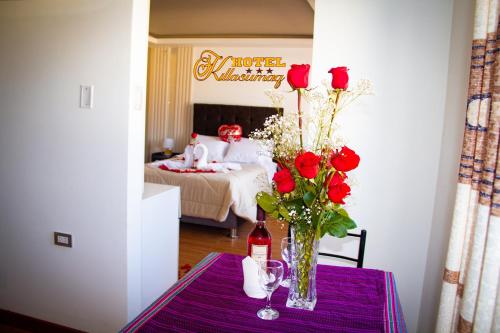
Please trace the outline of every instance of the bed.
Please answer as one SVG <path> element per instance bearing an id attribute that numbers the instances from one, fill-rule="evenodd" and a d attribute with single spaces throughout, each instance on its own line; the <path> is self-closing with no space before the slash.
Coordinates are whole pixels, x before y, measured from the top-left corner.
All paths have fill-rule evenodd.
<path id="1" fill-rule="evenodd" d="M 255 195 L 258 191 L 270 189 L 269 177 L 269 171 L 257 164 L 241 164 L 242 170 L 226 173 L 216 173 L 182 174 L 161 170 L 156 162 L 145 166 L 145 181 L 180 186 L 181 190 L 181 222 L 198 224 L 228 229 L 232 238 L 238 237 L 238 224 L 246 220 L 254 220 L 257 213 L 257 206 L 255 200 Z M 277 113 L 277 108 L 213 104 L 194 104 L 193 125 L 193 132 L 206 136 L 218 136 L 218 129 L 221 124 L 238 124 L 242 126 L 244 139 L 253 131 L 262 127 L 266 118 Z"/>

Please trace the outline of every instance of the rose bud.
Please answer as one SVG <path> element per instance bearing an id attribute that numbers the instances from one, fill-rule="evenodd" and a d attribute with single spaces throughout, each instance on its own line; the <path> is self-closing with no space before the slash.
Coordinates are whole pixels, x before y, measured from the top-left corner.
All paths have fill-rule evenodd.
<path id="1" fill-rule="evenodd" d="M 309 75 L 310 65 L 306 64 L 299 65 L 293 64 L 289 70 L 287 74 L 287 80 L 291 87 L 295 90 L 301 88 L 308 88 L 308 81 Z"/>
<path id="2" fill-rule="evenodd" d="M 343 200 L 346 196 L 350 195 L 350 186 L 345 183 L 341 183 L 333 186 L 329 186 L 327 194 L 329 199 L 334 203 L 341 204 L 346 204 Z"/>
<path id="3" fill-rule="evenodd" d="M 285 168 L 281 170 L 276 172 L 273 177 L 273 181 L 275 182 L 278 192 L 282 193 L 287 193 L 292 192 L 295 188 L 295 182 L 293 178 L 289 169 Z"/>
<path id="4" fill-rule="evenodd" d="M 295 160 L 295 165 L 300 175 L 305 178 L 312 179 L 316 177 L 319 171 L 319 165 L 322 157 L 316 155 L 311 152 L 306 152 L 297 156 Z"/>
<path id="5" fill-rule="evenodd" d="M 349 78 L 347 71 L 348 71 L 347 67 L 334 67 L 336 68 L 331 68 L 328 72 L 332 74 L 332 82 L 331 84 L 333 89 L 338 89 L 345 90 L 348 88 L 348 84 Z"/>
<path id="6" fill-rule="evenodd" d="M 330 161 L 333 167 L 338 171 L 346 172 L 354 169 L 358 166 L 360 161 L 360 157 L 352 150 L 345 146 L 343 146 L 340 151 L 334 152 L 332 156 Z"/>

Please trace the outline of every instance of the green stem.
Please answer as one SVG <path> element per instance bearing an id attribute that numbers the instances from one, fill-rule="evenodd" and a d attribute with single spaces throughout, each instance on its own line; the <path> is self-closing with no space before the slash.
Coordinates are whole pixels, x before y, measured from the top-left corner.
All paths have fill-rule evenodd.
<path id="1" fill-rule="evenodd" d="M 304 147 L 303 145 L 303 141 L 302 122 L 301 103 L 301 88 L 297 89 L 298 97 L 298 122 L 299 128 L 300 134 L 299 132 L 300 140 L 300 146 L 302 152 Z"/>
<path id="2" fill-rule="evenodd" d="M 342 90 L 337 89 L 336 91 L 335 89 L 335 101 L 334 108 L 333 108 L 327 135 L 328 140 L 331 140 L 332 128 L 336 113 L 337 113 L 338 109 L 338 105 L 341 96 Z M 323 151 L 325 147 L 321 147 L 321 151 L 323 155 L 321 163 L 321 168 L 322 170 L 325 166 L 327 162 L 327 160 L 329 156 L 329 151 L 325 152 Z"/>
<path id="3" fill-rule="evenodd" d="M 328 139 L 331 139 L 331 135 L 332 127 L 334 120 L 336 114 L 338 109 L 338 103 L 340 99 L 341 94 L 341 90 L 337 90 L 336 93 L 335 104 L 332 114 L 329 127 L 328 136 L 327 134 Z"/>
<path id="4" fill-rule="evenodd" d="M 294 235 L 296 244 L 301 244 L 301 248 L 302 254 L 300 259 L 297 264 L 298 289 L 300 297 L 304 299 L 308 297 L 310 275 L 313 262 L 313 254 L 315 243 L 315 238 L 316 230 L 313 229 L 302 232 L 299 232 L 296 228 Z"/>
<path id="5" fill-rule="evenodd" d="M 323 146 L 321 144 L 324 128 L 323 123 L 321 120 L 319 123 L 320 128 L 317 131 L 316 141 L 314 147 L 314 151 L 319 154 L 323 154 L 322 153 Z"/>

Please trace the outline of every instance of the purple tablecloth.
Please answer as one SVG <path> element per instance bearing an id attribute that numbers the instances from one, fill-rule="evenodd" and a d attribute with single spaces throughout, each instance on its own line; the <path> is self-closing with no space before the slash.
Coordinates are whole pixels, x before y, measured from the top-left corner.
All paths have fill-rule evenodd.
<path id="1" fill-rule="evenodd" d="M 288 289 L 280 286 L 273 294 L 272 299 L 273 308 L 279 311 L 280 317 L 273 321 L 260 320 L 255 313 L 265 305 L 265 300 L 255 299 L 247 297 L 243 290 L 242 256 L 226 254 L 212 253 L 196 266 L 190 273 L 180 280 L 148 308 L 124 328 L 121 332 L 266 332 L 406 332 L 405 325 L 392 274 L 378 270 L 318 265 L 317 276 L 317 288 L 318 300 L 314 311 L 292 309 L 285 307 Z"/>

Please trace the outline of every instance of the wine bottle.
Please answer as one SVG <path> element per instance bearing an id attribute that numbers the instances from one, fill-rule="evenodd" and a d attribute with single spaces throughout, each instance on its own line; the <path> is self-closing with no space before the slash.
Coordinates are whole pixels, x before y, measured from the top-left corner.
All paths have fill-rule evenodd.
<path id="1" fill-rule="evenodd" d="M 248 248 L 247 249 L 248 255 L 258 262 L 264 260 L 271 260 L 271 244 L 272 240 L 270 232 L 267 230 L 265 222 L 265 214 L 259 208 L 257 215 L 257 221 L 254 228 L 248 236 L 247 244 Z"/>

